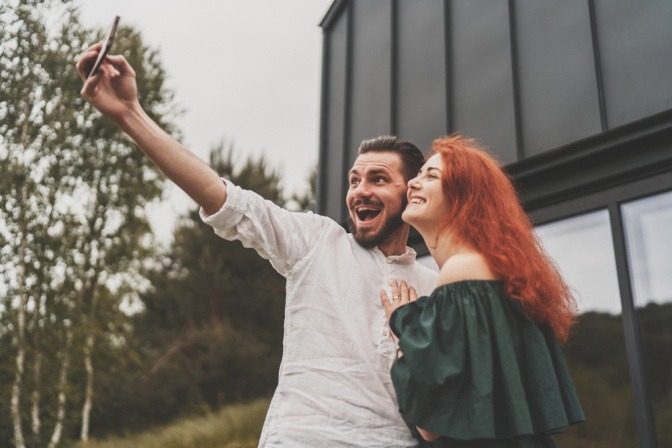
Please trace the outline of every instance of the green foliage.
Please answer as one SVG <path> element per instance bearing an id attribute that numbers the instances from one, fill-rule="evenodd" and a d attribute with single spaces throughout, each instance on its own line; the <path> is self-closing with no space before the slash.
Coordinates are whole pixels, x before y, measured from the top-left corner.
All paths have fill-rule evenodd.
<path id="1" fill-rule="evenodd" d="M 299 210 L 310 211 L 317 212 L 316 202 L 317 182 L 317 168 L 315 165 L 311 171 L 308 178 L 308 183 L 309 187 L 307 191 L 301 194 L 294 193 L 290 199 L 295 203 Z"/>
<path id="2" fill-rule="evenodd" d="M 204 416 L 180 420 L 169 426 L 159 428 L 136 435 L 123 438 L 119 437 L 78 445 L 74 448 L 134 448 L 138 447 L 147 448 L 257 448 L 259 440 L 259 436 L 269 402 L 265 399 L 259 399 L 249 403 L 226 406 L 215 413 L 209 413 Z"/>
<path id="3" fill-rule="evenodd" d="M 582 315 L 575 331 L 564 350 L 569 368 L 587 419 L 585 423 L 570 428 L 567 433 L 556 438 L 559 447 L 584 448 L 605 448 L 638 446 L 634 404 L 621 316 L 603 313 L 589 312 Z M 669 446 L 672 441 L 669 429 L 672 425 L 672 389 L 670 381 L 672 370 L 672 362 L 668 353 L 672 352 L 672 303 L 660 304 L 652 303 L 638 310 L 647 379 L 653 407 L 660 446 Z"/>
<path id="4" fill-rule="evenodd" d="M 133 318 L 134 334 L 129 346 L 138 357 L 132 365 L 122 367 L 124 375 L 111 375 L 99 383 L 98 395 L 102 403 L 95 417 L 95 426 L 101 435 L 121 429 L 135 431 L 183 416 L 215 409 L 222 405 L 271 394 L 276 385 L 278 368 L 282 351 L 282 330 L 284 315 L 285 279 L 253 250 L 244 248 L 239 242 L 229 242 L 217 236 L 210 227 L 202 223 L 197 211 L 193 211 L 181 221 L 174 233 L 174 242 L 159 265 L 148 274 L 153 286 L 152 290 L 140 296 L 145 310 Z M 244 188 L 254 190 L 266 198 L 280 205 L 284 204 L 279 172 L 269 167 L 263 157 L 257 159 L 249 158 L 234 169 L 235 152 L 221 144 L 212 150 L 210 159 L 213 169 Z"/>
<path id="5" fill-rule="evenodd" d="M 28 409 L 33 392 L 39 391 L 40 433 L 26 437 L 30 446 L 45 444 L 54 428 L 59 391 L 67 392 L 66 432 L 74 435 L 80 416 L 85 382 L 81 360 L 84 342 L 90 335 L 105 352 L 98 356 L 94 350 L 94 363 L 103 361 L 111 364 L 125 354 L 122 345 L 129 320 L 120 308 L 121 301 L 138 293 L 142 286 L 141 263 L 154 254 L 144 206 L 161 196 L 163 183 L 157 171 L 119 130 L 84 102 L 79 93 L 82 83 L 75 71 L 75 57 L 103 33 L 87 30 L 80 24 L 77 9 L 70 1 L 44 0 L 11 0 L 0 5 L 0 193 L 0 266 L 0 313 L 2 352 L 0 394 L 3 404 L 0 413 L 0 446 L 9 446 L 13 437 L 6 414 L 9 390 L 17 379 L 21 379 L 20 410 L 25 435 L 33 422 Z M 145 46 L 136 30 L 121 28 L 114 48 L 123 52 L 143 76 L 138 80 L 142 106 L 166 129 L 171 130 L 172 93 L 164 87 L 165 75 L 156 52 Z M 65 360 L 72 359 L 65 389 L 57 385 Z M 14 360 L 21 351 L 26 354 L 23 376 Z"/>
<path id="6" fill-rule="evenodd" d="M 659 446 L 672 446 L 672 356 L 669 355 L 672 351 L 672 303 L 659 304 L 653 301 L 638 310 L 647 384 L 652 403 Z"/>

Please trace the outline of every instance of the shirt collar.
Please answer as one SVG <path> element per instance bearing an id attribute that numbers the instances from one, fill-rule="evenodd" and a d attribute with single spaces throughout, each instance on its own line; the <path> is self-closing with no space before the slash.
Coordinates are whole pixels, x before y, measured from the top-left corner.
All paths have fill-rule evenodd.
<path id="1" fill-rule="evenodd" d="M 386 263 L 408 264 L 412 264 L 415 262 L 417 254 L 413 248 L 407 246 L 405 254 L 399 255 L 393 255 L 386 257 Z M 376 245 L 372 250 L 381 254 L 384 255 Z"/>

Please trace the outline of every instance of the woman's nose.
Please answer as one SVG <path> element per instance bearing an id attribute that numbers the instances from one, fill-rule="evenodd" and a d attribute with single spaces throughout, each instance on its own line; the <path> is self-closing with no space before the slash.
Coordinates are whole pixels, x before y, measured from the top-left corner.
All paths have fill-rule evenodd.
<path id="1" fill-rule="evenodd" d="M 407 185 L 409 189 L 415 189 L 419 188 L 419 185 L 418 176 L 416 176 L 408 181 Z"/>

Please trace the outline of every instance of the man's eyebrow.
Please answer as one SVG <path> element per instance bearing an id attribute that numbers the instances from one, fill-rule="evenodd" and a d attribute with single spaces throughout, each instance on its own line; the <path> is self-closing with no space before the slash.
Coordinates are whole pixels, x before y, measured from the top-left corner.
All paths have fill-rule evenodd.
<path id="1" fill-rule="evenodd" d="M 366 174 L 369 175 L 379 175 L 381 174 L 388 175 L 390 174 L 389 169 L 381 168 L 373 168 L 369 170 L 368 170 Z"/>
<path id="2" fill-rule="evenodd" d="M 385 168 L 372 168 L 367 170 L 365 168 L 363 176 L 364 175 L 368 176 L 384 174 L 384 175 L 388 175 L 390 174 L 390 170 Z M 351 169 L 348 175 L 357 175 L 361 176 L 360 172 L 355 168 L 354 168 L 352 169 Z"/>

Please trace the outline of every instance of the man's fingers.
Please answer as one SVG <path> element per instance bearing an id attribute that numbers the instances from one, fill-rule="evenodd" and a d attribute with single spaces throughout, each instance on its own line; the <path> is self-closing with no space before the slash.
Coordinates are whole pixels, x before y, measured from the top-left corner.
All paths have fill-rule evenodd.
<path id="1" fill-rule="evenodd" d="M 123 76 L 135 76 L 135 72 L 131 66 L 127 61 L 123 55 L 107 55 L 106 62 L 108 62 Z"/>
<path id="2" fill-rule="evenodd" d="M 87 48 L 84 52 L 92 51 L 96 51 L 96 52 L 100 51 L 101 48 L 102 50 L 102 42 L 98 42 L 94 44 L 93 44 Z"/>
<path id="3" fill-rule="evenodd" d="M 78 72 L 85 80 L 88 75 L 89 71 L 102 48 L 102 42 L 97 42 L 86 49 L 82 52 L 76 65 Z"/>
<path id="4" fill-rule="evenodd" d="M 79 60 L 76 65 L 76 68 L 80 76 L 83 80 L 87 80 L 88 74 L 92 68 L 94 63 L 98 56 L 98 51 L 87 51 L 82 54 Z"/>

